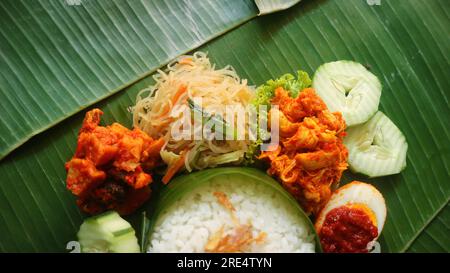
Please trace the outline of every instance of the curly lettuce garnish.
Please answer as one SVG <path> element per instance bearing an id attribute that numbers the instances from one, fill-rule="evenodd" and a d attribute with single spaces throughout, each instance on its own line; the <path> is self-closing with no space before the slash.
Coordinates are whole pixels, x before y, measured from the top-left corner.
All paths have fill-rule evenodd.
<path id="1" fill-rule="evenodd" d="M 298 96 L 299 92 L 304 89 L 310 87 L 312 82 L 307 72 L 300 70 L 297 73 L 297 78 L 291 74 L 286 74 L 276 79 L 269 80 L 264 84 L 260 86 L 256 89 L 256 96 L 252 103 L 258 110 L 258 105 L 265 105 L 270 107 L 271 101 L 275 94 L 275 88 L 282 87 L 289 92 L 289 95 L 294 98 Z M 268 134 L 268 132 L 259 132 L 258 136 L 258 140 L 254 141 L 249 147 L 245 155 L 244 160 L 244 165 L 250 165 L 255 163 L 255 159 L 260 153 L 260 146 L 263 142 L 261 136 L 264 134 Z"/>
<path id="2" fill-rule="evenodd" d="M 268 80 L 266 83 L 258 87 L 256 91 L 256 97 L 253 102 L 254 106 L 265 105 L 270 105 L 270 102 L 274 95 L 275 88 L 282 87 L 288 91 L 291 97 L 297 97 L 299 92 L 304 89 L 310 87 L 312 82 L 307 72 L 299 70 L 297 73 L 297 80 L 293 74 L 286 74 L 280 77 L 280 78 Z"/>

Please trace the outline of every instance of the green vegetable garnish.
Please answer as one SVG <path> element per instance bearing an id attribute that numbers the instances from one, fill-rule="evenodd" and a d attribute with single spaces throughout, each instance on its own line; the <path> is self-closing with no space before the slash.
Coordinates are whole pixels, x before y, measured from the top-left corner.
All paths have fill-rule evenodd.
<path id="1" fill-rule="evenodd" d="M 305 88 L 310 87 L 312 82 L 307 72 L 299 70 L 297 73 L 297 80 L 293 74 L 286 74 L 274 80 L 269 80 L 264 84 L 258 87 L 256 91 L 256 97 L 253 103 L 255 106 L 264 105 L 270 106 L 270 102 L 274 95 L 275 88 L 282 87 L 288 91 L 292 97 L 297 97 L 299 92 Z"/>
<path id="2" fill-rule="evenodd" d="M 191 99 L 189 97 L 188 102 L 188 104 L 189 108 L 194 112 L 192 113 L 197 113 L 202 119 L 201 121 L 203 125 L 204 125 L 210 121 L 213 121 L 215 125 L 216 125 L 212 131 L 224 136 L 225 139 L 231 139 L 229 138 L 235 139 L 237 138 L 237 134 L 236 130 L 233 130 L 233 127 L 229 124 L 219 115 L 212 115 L 206 112 Z M 194 115 L 194 119 L 197 116 L 197 115 Z"/>
<path id="3" fill-rule="evenodd" d="M 256 108 L 260 116 L 263 115 L 267 117 L 267 112 L 262 113 L 263 110 L 257 108 L 261 105 L 267 106 L 267 111 L 269 110 L 271 101 L 275 94 L 275 89 L 282 87 L 289 92 L 291 97 L 297 97 L 300 91 L 311 86 L 312 82 L 307 72 L 300 70 L 297 73 L 297 78 L 291 74 L 285 74 L 277 79 L 273 79 L 269 80 L 264 84 L 260 86 L 256 89 L 256 96 L 252 103 Z M 255 163 L 255 158 L 259 155 L 260 151 L 260 146 L 264 141 L 270 133 L 266 131 L 258 130 L 258 139 L 250 145 L 245 155 L 244 159 L 244 165 L 250 165 Z"/>

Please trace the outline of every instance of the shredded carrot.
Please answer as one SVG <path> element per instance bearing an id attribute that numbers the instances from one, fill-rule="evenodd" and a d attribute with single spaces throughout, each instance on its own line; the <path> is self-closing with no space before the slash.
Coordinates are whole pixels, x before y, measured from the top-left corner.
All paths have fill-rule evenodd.
<path id="1" fill-rule="evenodd" d="M 185 151 L 181 152 L 180 157 L 176 163 L 169 167 L 166 173 L 162 179 L 163 184 L 167 184 L 178 171 L 183 167 L 185 159 L 186 153 L 187 155 L 187 150 L 183 150 Z"/>
<path id="2" fill-rule="evenodd" d="M 187 86 L 185 85 L 181 85 L 176 93 L 172 99 L 172 105 L 176 105 L 175 104 L 179 99 L 187 90 Z"/>
<path id="3" fill-rule="evenodd" d="M 169 105 L 165 105 L 162 113 L 155 117 L 158 118 L 162 117 L 168 114 L 170 110 L 170 106 Z"/>
<path id="4" fill-rule="evenodd" d="M 176 105 L 175 104 L 179 99 L 187 90 L 187 89 L 186 85 L 181 85 L 178 90 L 175 94 L 173 98 L 171 99 L 172 105 Z M 166 115 L 170 112 L 171 109 L 169 105 L 165 105 L 163 112 L 158 116 L 157 117 L 157 118 L 162 117 Z"/>
<path id="5" fill-rule="evenodd" d="M 187 57 L 185 58 L 184 58 L 178 61 L 180 62 L 177 63 L 181 64 L 185 64 L 192 65 L 193 60 L 191 59 L 193 58 Z"/>

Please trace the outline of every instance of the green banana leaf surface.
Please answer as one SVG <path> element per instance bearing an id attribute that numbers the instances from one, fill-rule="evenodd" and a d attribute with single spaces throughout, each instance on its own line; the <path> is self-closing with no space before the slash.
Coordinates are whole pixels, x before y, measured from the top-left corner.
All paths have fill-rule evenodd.
<path id="1" fill-rule="evenodd" d="M 251 1 L 181 1 L 175 0 L 161 1 L 89 0 L 48 0 L 42 1 L 9 0 L 0 2 L 1 46 L 2 70 L 0 81 L 0 103 L 3 114 L 0 118 L 0 129 L 2 133 L 0 140 L 0 159 L 31 137 L 72 115 L 82 109 L 120 90 L 125 86 L 149 74 L 175 57 L 192 49 L 255 16 L 257 10 Z"/>
<path id="2" fill-rule="evenodd" d="M 166 6 L 167 12 L 162 12 L 159 1 L 137 1 L 124 7 L 122 1 L 82 1 L 76 12 L 60 7 L 62 1 L 35 2 L 31 1 L 1 1 L 0 8 L 2 26 L 0 98 L 2 113 L 0 117 L 0 155 L 7 156 L 0 160 L 0 252 L 66 252 L 66 243 L 76 239 L 76 232 L 85 216 L 77 208 L 74 197 L 65 187 L 65 162 L 74 154 L 77 134 L 86 110 L 96 106 L 104 111 L 103 122 L 107 124 L 117 121 L 131 128 L 131 113 L 126 109 L 133 104 L 138 91 L 153 83 L 151 72 L 176 56 L 188 51 L 205 50 L 218 67 L 231 64 L 242 78 L 247 78 L 250 84 L 259 85 L 272 78 L 301 69 L 312 74 L 322 63 L 343 59 L 354 60 L 367 66 L 380 80 L 383 85 L 380 108 L 403 132 L 408 142 L 407 167 L 401 174 L 373 179 L 345 172 L 342 184 L 354 180 L 369 182 L 377 187 L 386 199 L 388 214 L 384 230 L 379 240 L 382 252 L 450 252 L 449 232 L 450 164 L 450 131 L 449 127 L 450 67 L 450 7 L 446 0 L 384 0 L 376 1 L 354 0 L 305 0 L 284 11 L 257 17 L 258 10 L 253 1 L 188 1 L 186 6 L 205 27 L 200 29 L 201 38 L 186 33 L 185 24 L 177 22 L 179 6 Z M 171 44 L 165 34 L 184 41 L 179 47 L 171 48 L 162 45 Z M 220 9 L 223 22 L 211 27 L 215 9 Z M 126 19 L 127 9 L 133 10 L 133 5 L 144 5 L 147 9 L 134 8 L 133 19 Z M 137 226 L 140 221 L 140 212 L 129 219 Z M 60 28 L 49 29 L 44 26 L 51 22 Z M 158 16 L 145 17 L 156 10 Z M 39 12 L 45 14 L 42 19 L 34 14 Z M 19 14 L 17 5 L 26 12 Z M 55 12 L 48 12 L 47 7 L 55 8 Z M 93 16 L 95 8 L 100 15 Z M 144 42 L 139 36 L 150 39 Z M 50 33 L 54 40 L 48 41 Z"/>

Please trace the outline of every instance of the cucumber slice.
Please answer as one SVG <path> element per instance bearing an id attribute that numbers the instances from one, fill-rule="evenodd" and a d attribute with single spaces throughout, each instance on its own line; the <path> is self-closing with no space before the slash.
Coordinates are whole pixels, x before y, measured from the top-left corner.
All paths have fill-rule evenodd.
<path id="1" fill-rule="evenodd" d="M 377 177 L 400 173 L 406 166 L 406 156 L 408 145 L 404 136 L 400 130 L 396 126 L 386 115 L 379 111 L 367 122 L 364 124 L 347 129 L 347 135 L 344 139 L 344 143 L 349 151 L 349 156 L 348 161 L 350 169 L 354 172 L 361 173 L 371 177 Z"/>
<path id="2" fill-rule="evenodd" d="M 113 211 L 111 211 L 103 214 L 86 219 L 80 227 L 80 229 L 77 235 L 79 243 L 80 243 L 82 252 L 101 252 L 124 253 L 138 253 L 140 250 L 134 230 L 128 222 L 120 217 L 118 213 Z"/>
<path id="3" fill-rule="evenodd" d="M 318 68 L 313 79 L 313 87 L 319 96 L 324 100 L 330 111 L 335 112 L 337 111 L 342 113 L 347 125 L 351 126 L 363 123 L 376 113 L 380 100 L 382 87 L 380 82 L 377 77 L 370 72 L 362 65 L 356 62 L 350 61 L 338 61 L 336 62 L 326 63 Z"/>

